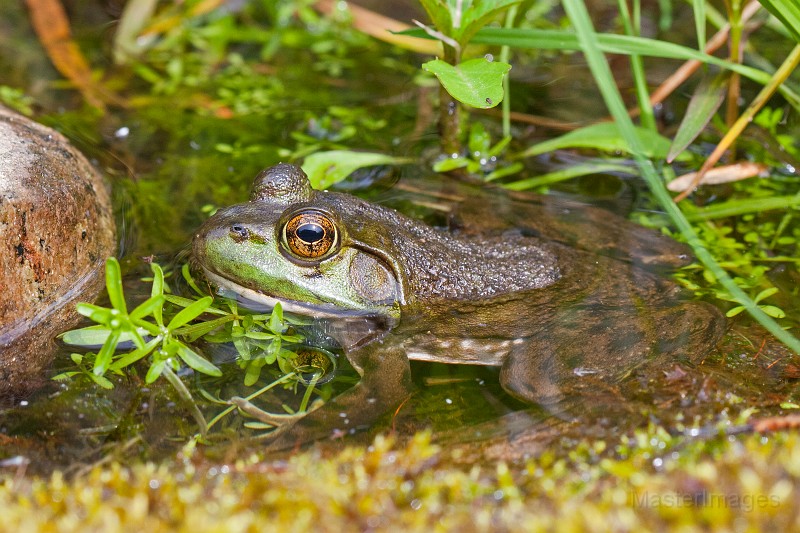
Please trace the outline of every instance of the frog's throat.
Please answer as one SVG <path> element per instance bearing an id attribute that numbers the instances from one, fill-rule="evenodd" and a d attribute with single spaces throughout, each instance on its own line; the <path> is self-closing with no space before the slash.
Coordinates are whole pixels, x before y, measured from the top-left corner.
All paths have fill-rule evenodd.
<path id="1" fill-rule="evenodd" d="M 235 283 L 217 274 L 202 266 L 203 273 L 206 279 L 222 291 L 229 291 L 235 294 L 234 298 L 246 307 L 256 307 L 261 306 L 272 308 L 279 302 L 284 311 L 295 314 L 315 318 L 339 318 L 373 316 L 381 316 L 373 312 L 353 310 L 346 310 L 333 304 L 315 304 L 283 298 L 279 299 Z M 219 293 L 224 296 L 231 297 L 223 292 Z"/>

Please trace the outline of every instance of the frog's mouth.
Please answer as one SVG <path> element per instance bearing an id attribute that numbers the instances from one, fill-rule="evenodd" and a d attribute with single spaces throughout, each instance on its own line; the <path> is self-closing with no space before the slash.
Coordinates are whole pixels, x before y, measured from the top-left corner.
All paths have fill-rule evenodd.
<path id="1" fill-rule="evenodd" d="M 203 274 L 207 280 L 217 287 L 217 293 L 221 296 L 235 300 L 248 310 L 263 311 L 274 308 L 276 304 L 280 303 L 283 310 L 289 313 L 315 318 L 344 319 L 354 317 L 368 317 L 384 319 L 391 318 L 374 312 L 357 310 L 344 309 L 334 304 L 312 303 L 282 298 L 277 298 L 256 290 L 238 284 L 203 267 L 202 268 Z"/>

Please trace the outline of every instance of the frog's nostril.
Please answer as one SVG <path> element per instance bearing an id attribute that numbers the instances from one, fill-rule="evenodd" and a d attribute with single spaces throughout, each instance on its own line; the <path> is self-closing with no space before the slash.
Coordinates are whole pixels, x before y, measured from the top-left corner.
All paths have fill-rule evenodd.
<path id="1" fill-rule="evenodd" d="M 234 224 L 230 226 L 230 232 L 232 236 L 235 240 L 246 240 L 249 236 L 249 231 L 244 225 L 240 224 Z"/>

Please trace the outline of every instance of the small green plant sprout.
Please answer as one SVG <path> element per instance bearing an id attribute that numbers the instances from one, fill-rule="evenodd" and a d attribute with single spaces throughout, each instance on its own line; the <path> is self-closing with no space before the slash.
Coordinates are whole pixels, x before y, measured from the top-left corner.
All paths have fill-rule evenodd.
<path id="1" fill-rule="evenodd" d="M 492 60 L 490 56 L 461 61 L 463 50 L 477 32 L 509 7 L 518 4 L 520 0 L 420 0 L 434 27 L 432 28 L 418 23 L 428 35 L 441 41 L 443 46 L 443 58 L 430 61 L 422 65 L 423 69 L 435 75 L 441 83 L 440 100 L 440 124 L 443 151 L 447 154 L 461 154 L 461 122 L 458 102 L 477 108 L 490 108 L 499 104 L 504 98 L 503 79 L 511 68 L 511 64 Z"/>
<path id="2" fill-rule="evenodd" d="M 237 303 L 231 300 L 225 300 L 225 304 L 230 310 L 228 327 L 218 329 L 205 335 L 203 340 L 216 343 L 233 343 L 238 355 L 238 365 L 245 371 L 244 382 L 245 386 L 252 386 L 259 380 L 261 371 L 264 366 L 282 362 L 294 356 L 294 352 L 284 349 L 283 345 L 296 344 L 303 340 L 302 336 L 290 331 L 289 323 L 285 320 L 280 303 L 276 304 L 270 314 L 240 314 Z"/>
<path id="3" fill-rule="evenodd" d="M 228 409 L 211 423 L 207 423 L 192 395 L 178 376 L 184 366 L 213 378 L 222 377 L 221 370 L 193 349 L 190 344 L 201 338 L 207 342 L 232 342 L 237 352 L 239 365 L 244 371 L 244 384 L 251 387 L 258 381 L 263 367 L 277 362 L 284 375 L 247 398 L 253 398 L 280 384 L 293 385 L 302 384 L 308 387 L 299 411 L 304 411 L 317 384 L 335 368 L 335 355 L 326 363 L 318 356 L 307 355 L 321 350 L 309 347 L 298 354 L 284 347 L 302 342 L 302 336 L 296 333 L 278 303 L 269 314 L 252 314 L 239 310 L 237 302 L 226 298 L 218 298 L 218 305 L 214 305 L 214 299 L 200 291 L 186 264 L 182 270 L 184 278 L 196 295 L 190 298 L 170 294 L 160 265 L 151 262 L 152 276 L 151 296 L 132 311 L 128 312 L 123 291 L 120 264 L 111 257 L 106 264 L 106 282 L 111 308 L 85 303 L 77 304 L 78 311 L 98 324 L 62 333 L 61 340 L 67 344 L 86 347 L 101 346 L 97 353 L 72 354 L 71 358 L 78 368 L 58 374 L 54 379 L 61 380 L 83 375 L 102 388 L 111 389 L 114 383 L 106 377 L 107 372 L 123 374 L 139 361 L 149 357 L 145 381 L 148 385 L 163 376 L 190 408 L 204 436 L 214 422 L 235 408 Z M 216 402 L 229 403 L 212 397 L 205 393 L 206 398 Z"/>
<path id="4" fill-rule="evenodd" d="M 518 162 L 506 165 L 500 164 L 499 155 L 505 150 L 512 137 L 505 137 L 495 144 L 491 145 L 491 137 L 481 122 L 474 122 L 470 128 L 468 143 L 468 155 L 444 158 L 436 162 L 432 168 L 437 172 L 446 172 L 457 169 L 465 169 L 472 175 L 482 175 L 484 180 L 490 181 L 502 178 L 520 172 L 523 168 L 523 164 Z"/>
<path id="5" fill-rule="evenodd" d="M 151 384 L 159 377 L 180 369 L 180 361 L 196 371 L 213 376 L 221 376 L 220 370 L 178 338 L 185 333 L 182 327 L 196 319 L 212 306 L 213 298 L 209 296 L 190 302 L 180 302 L 186 304 L 168 323 L 164 323 L 163 307 L 165 300 L 163 271 L 159 265 L 152 263 L 151 267 L 154 274 L 150 298 L 128 313 L 123 291 L 120 264 L 115 258 L 109 258 L 106 264 L 106 283 L 111 309 L 83 302 L 77 305 L 78 312 L 94 321 L 97 325 L 66 332 L 60 338 L 67 344 L 83 346 L 94 346 L 102 342 L 102 346 L 94 359 L 92 373 L 100 377 L 110 370 L 115 373 L 150 355 L 151 363 L 145 379 L 146 383 Z M 119 344 L 126 341 L 134 343 L 135 350 L 118 355 Z"/>
<path id="6" fill-rule="evenodd" d="M 778 306 L 758 304 L 763 300 L 773 295 L 778 292 L 778 289 L 774 287 L 770 287 L 759 292 L 753 299 L 753 300 L 764 313 L 774 318 L 783 318 L 786 316 L 784 311 L 780 308 Z M 732 317 L 737 315 L 746 310 L 746 306 L 740 305 L 727 310 L 726 317 Z M 738 300 L 728 297 L 721 297 L 724 299 L 738 303 Z"/>

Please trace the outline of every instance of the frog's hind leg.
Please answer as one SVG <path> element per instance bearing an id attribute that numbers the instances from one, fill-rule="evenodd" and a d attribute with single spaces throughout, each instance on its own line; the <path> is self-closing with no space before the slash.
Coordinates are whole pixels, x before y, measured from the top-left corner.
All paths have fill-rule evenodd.
<path id="1" fill-rule="evenodd" d="M 653 364 L 664 365 L 679 361 L 696 362 L 712 348 L 724 331 L 724 322 L 719 311 L 709 304 L 697 302 L 684 302 L 671 307 L 641 311 L 630 307 L 612 308 L 594 305 L 577 307 L 558 313 L 558 319 L 543 325 L 543 334 L 517 343 L 508 356 L 501 369 L 500 380 L 505 390 L 520 400 L 552 407 L 569 399 L 598 395 L 604 389 L 610 389 L 641 366 Z"/>

